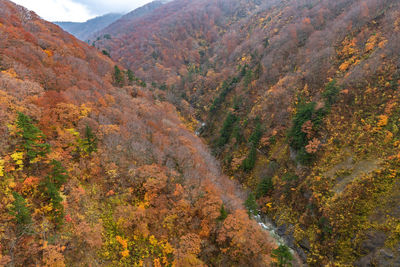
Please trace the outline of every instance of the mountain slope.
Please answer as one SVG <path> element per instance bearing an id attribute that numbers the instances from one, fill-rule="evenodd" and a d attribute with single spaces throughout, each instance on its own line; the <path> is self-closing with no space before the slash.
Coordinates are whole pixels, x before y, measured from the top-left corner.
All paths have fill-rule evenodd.
<path id="1" fill-rule="evenodd" d="M 219 166 L 200 139 L 190 132 L 182 122 L 174 106 L 162 100 L 164 96 L 153 88 L 146 89 L 143 82 L 138 82 L 141 86 L 134 84 L 130 74 L 120 69 L 107 57 L 61 30 L 58 26 L 42 20 L 32 12 L 5 0 L 0 0 L 0 119 L 0 196 L 0 265 L 13 266 L 137 266 L 190 265 L 269 266 L 269 254 L 273 244 L 266 233 L 247 214 L 242 205 L 242 192 L 237 185 L 219 172 Z M 130 85 L 122 87 L 121 83 L 125 78 Z"/>
<path id="2" fill-rule="evenodd" d="M 117 14 L 111 13 L 109 14 L 103 15 L 89 20 L 85 22 L 79 23 L 81 22 L 54 22 L 54 23 L 73 35 L 79 39 L 83 41 L 87 41 L 92 34 L 101 30 L 108 26 L 120 18 L 121 18 L 122 14 Z"/>
<path id="3" fill-rule="evenodd" d="M 228 1 L 223 0 L 195 1 L 177 0 L 144 17 L 125 25 L 125 32 L 110 28 L 111 40 L 103 40 L 98 46 L 108 48 L 113 58 L 164 92 L 166 99 L 175 104 L 186 118 L 205 122 L 206 126 L 200 131 L 223 165 L 225 173 L 253 189 L 263 212 L 275 220 L 281 230 L 311 265 L 397 266 L 400 260 L 398 227 L 400 218 L 396 203 L 400 193 L 398 185 L 399 171 L 399 119 L 398 114 L 400 51 L 399 2 L 391 0 L 290 1 Z"/>

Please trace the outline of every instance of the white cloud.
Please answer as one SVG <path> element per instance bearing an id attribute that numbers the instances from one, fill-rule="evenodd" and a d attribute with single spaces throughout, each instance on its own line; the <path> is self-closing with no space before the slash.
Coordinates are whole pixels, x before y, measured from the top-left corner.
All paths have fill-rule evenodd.
<path id="1" fill-rule="evenodd" d="M 51 21 L 73 21 L 80 22 L 85 21 L 96 16 L 114 12 L 125 13 L 129 12 L 153 0 L 11 0 L 14 2 L 36 12 L 40 16 L 44 19 Z"/>
<path id="2" fill-rule="evenodd" d="M 117 12 L 126 13 L 146 4 L 147 3 L 151 2 L 153 0 L 98 0 L 75 0 L 75 1 L 83 4 L 88 7 L 92 10 L 96 12 L 101 14 L 104 13 Z"/>
<path id="3" fill-rule="evenodd" d="M 32 10 L 44 19 L 51 21 L 85 21 L 90 18 L 96 15 L 88 9 L 85 5 L 75 2 L 71 0 L 11 0 L 14 2 L 25 7 L 30 10 Z"/>

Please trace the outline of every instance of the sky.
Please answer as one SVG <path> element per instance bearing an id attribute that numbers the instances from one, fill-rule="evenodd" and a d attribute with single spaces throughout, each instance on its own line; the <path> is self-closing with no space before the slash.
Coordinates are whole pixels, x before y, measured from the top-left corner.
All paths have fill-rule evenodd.
<path id="1" fill-rule="evenodd" d="M 64 21 L 83 22 L 91 18 L 108 13 L 127 13 L 152 1 L 153 0 L 10 0 L 31 10 L 32 10 L 44 19 L 50 21 Z"/>

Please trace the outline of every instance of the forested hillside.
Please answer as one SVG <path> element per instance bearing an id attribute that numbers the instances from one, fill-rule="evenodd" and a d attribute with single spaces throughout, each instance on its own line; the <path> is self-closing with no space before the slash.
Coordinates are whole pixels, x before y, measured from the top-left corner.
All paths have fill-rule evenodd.
<path id="1" fill-rule="evenodd" d="M 205 126 L 198 130 L 220 161 L 225 173 L 252 190 L 261 210 L 276 222 L 281 232 L 310 265 L 396 266 L 400 264 L 400 214 L 398 209 L 400 164 L 399 102 L 400 72 L 400 1 L 390 0 L 274 0 L 268 1 L 246 0 L 176 0 L 141 18 L 125 22 L 125 31 L 109 27 L 110 40 L 101 40 L 98 44 L 100 49 L 109 49 L 112 58 L 158 89 L 165 99 L 177 106 L 189 125 L 204 121 Z"/>
<path id="2" fill-rule="evenodd" d="M 35 14 L 6 0 L 0 0 L 0 157 L 0 266 L 268 266 L 271 261 L 270 252 L 276 245 L 243 208 L 242 192 L 236 182 L 221 174 L 219 166 L 201 140 L 182 123 L 184 119 L 172 104 L 165 102 L 165 93 L 138 78 L 131 71 L 118 66 L 108 57 L 61 30 L 58 26 L 42 20 Z"/>
<path id="3" fill-rule="evenodd" d="M 101 16 L 88 20 L 85 22 L 53 22 L 62 28 L 66 31 L 72 34 L 79 39 L 83 41 L 88 41 L 94 32 L 98 32 L 111 24 L 115 21 L 121 18 L 122 14 L 112 13 Z"/>

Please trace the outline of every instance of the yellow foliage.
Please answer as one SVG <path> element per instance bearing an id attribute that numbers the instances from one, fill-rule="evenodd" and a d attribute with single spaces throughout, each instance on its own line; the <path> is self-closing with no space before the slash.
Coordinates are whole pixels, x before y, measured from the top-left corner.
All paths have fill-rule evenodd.
<path id="1" fill-rule="evenodd" d="M 377 126 L 380 127 L 386 126 L 388 123 L 388 116 L 384 115 L 380 115 L 379 117 L 378 115 L 379 122 L 378 120 Z"/>
<path id="2" fill-rule="evenodd" d="M 13 68 L 10 69 L 4 70 L 3 69 L 2 73 L 6 74 L 11 77 L 13 78 L 17 78 L 17 74 Z"/>
<path id="3" fill-rule="evenodd" d="M 395 32 L 396 31 L 400 31 L 400 18 L 398 18 L 394 23 Z"/>
<path id="4" fill-rule="evenodd" d="M 86 105 L 84 104 L 83 103 L 80 107 L 80 118 L 82 118 L 87 117 L 89 113 L 90 113 L 92 109 Z"/>
<path id="5" fill-rule="evenodd" d="M 161 264 L 159 259 L 157 257 L 155 260 L 154 258 L 153 264 L 154 262 L 154 267 L 161 267 Z"/>
<path id="6" fill-rule="evenodd" d="M 0 158 L 0 177 L 3 177 L 4 175 L 4 167 L 5 161 L 4 160 Z"/>
<path id="7" fill-rule="evenodd" d="M 78 137 L 79 137 L 80 133 L 79 135 L 79 132 L 78 132 L 73 128 L 69 129 L 67 129 L 65 130 L 73 135 L 73 136 Z"/>
<path id="8" fill-rule="evenodd" d="M 343 42 L 343 47 L 342 51 L 339 51 L 339 54 L 342 56 L 348 57 L 353 55 L 358 52 L 356 46 L 356 39 L 354 38 L 350 40 L 351 39 L 346 38 Z"/>
<path id="9" fill-rule="evenodd" d="M 24 153 L 22 152 L 16 152 L 12 154 L 11 157 L 19 167 L 17 170 L 22 170 L 23 168 L 23 161 Z"/>
<path id="10" fill-rule="evenodd" d="M 127 249 L 128 245 L 127 240 L 124 239 L 120 236 L 116 236 L 116 239 L 121 245 L 124 249 Z"/>
<path id="11" fill-rule="evenodd" d="M 130 252 L 129 251 L 127 248 L 126 250 L 125 250 L 121 252 L 120 253 L 122 257 L 128 257 Z"/>
<path id="12" fill-rule="evenodd" d="M 368 40 L 365 46 L 365 52 L 369 52 L 373 50 L 375 47 L 379 37 L 378 34 L 374 34 L 376 35 L 372 35 Z"/>
<path id="13" fill-rule="evenodd" d="M 162 244 L 162 247 L 165 254 L 169 254 L 174 252 L 174 250 L 172 246 L 167 242 L 164 244 Z"/>
<path id="14" fill-rule="evenodd" d="M 45 49 L 44 51 L 47 55 L 48 57 L 52 57 L 53 56 L 53 52 L 49 50 Z"/>
<path id="15" fill-rule="evenodd" d="M 382 48 L 386 45 L 387 41 L 385 38 L 383 41 L 379 42 L 378 47 L 381 48 Z"/>
<path id="16" fill-rule="evenodd" d="M 386 134 L 384 141 L 385 143 L 389 143 L 392 139 L 393 137 L 393 133 L 389 131 L 387 131 Z"/>

